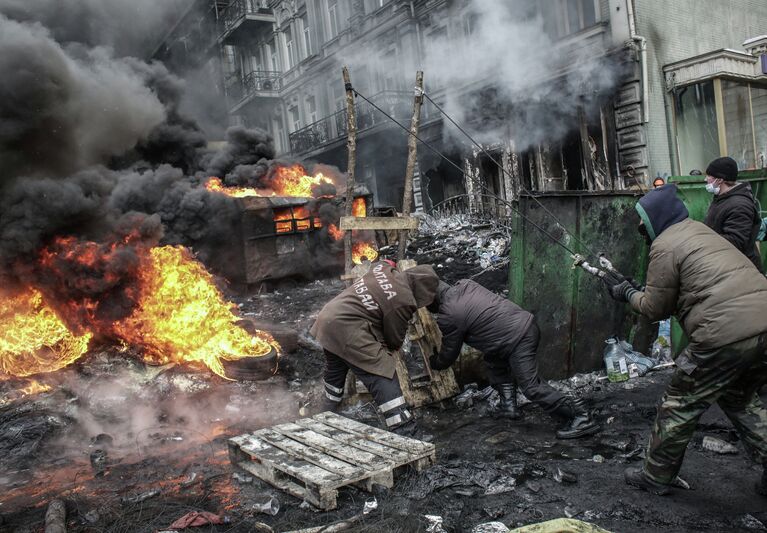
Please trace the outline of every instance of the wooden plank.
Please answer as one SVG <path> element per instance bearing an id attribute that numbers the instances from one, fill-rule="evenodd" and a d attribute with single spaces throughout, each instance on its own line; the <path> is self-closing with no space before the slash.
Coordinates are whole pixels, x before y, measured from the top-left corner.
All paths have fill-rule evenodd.
<path id="1" fill-rule="evenodd" d="M 292 439 L 276 431 L 268 429 L 263 430 L 259 430 L 256 434 L 265 441 L 272 445 L 318 466 L 324 469 L 342 476 L 346 479 L 364 477 L 369 473 L 364 469 L 349 463 L 335 458 L 312 447 Z"/>
<path id="2" fill-rule="evenodd" d="M 292 439 L 322 451 L 331 456 L 356 466 L 367 471 L 377 471 L 383 468 L 391 468 L 396 464 L 390 460 L 386 460 L 372 453 L 342 444 L 335 440 L 315 432 L 310 429 L 294 424 L 282 424 L 273 428 L 273 429 Z"/>
<path id="3" fill-rule="evenodd" d="M 330 484 L 344 480 L 340 475 L 326 470 L 299 458 L 296 458 L 266 442 L 254 435 L 245 435 L 245 441 L 238 448 L 257 462 L 271 465 L 276 469 L 294 477 L 303 482 L 313 484 Z"/>
<path id="4" fill-rule="evenodd" d="M 391 458 L 395 463 L 404 464 L 411 460 L 411 456 L 406 452 L 365 438 L 356 433 L 351 433 L 328 425 L 318 420 L 309 418 L 296 421 L 296 424 L 311 429 L 316 432 L 327 436 L 335 440 L 361 449 L 375 454 L 384 458 Z"/>
<path id="5" fill-rule="evenodd" d="M 382 430 L 330 412 L 325 412 L 314 416 L 313 418 L 334 427 L 362 435 L 372 441 L 404 451 L 414 455 L 413 460 L 435 452 L 435 447 L 433 444 L 424 442 L 418 440 L 400 436 L 390 432 Z"/>
<path id="6" fill-rule="evenodd" d="M 414 230 L 418 229 L 419 219 L 412 217 L 355 217 L 343 216 L 340 220 L 339 228 L 342 230 Z"/>
<path id="7" fill-rule="evenodd" d="M 337 490 L 332 489 L 324 490 L 320 490 L 319 487 L 309 487 L 304 484 L 297 483 L 289 478 L 275 475 L 277 471 L 269 466 L 251 461 L 244 461 L 237 464 L 237 466 L 289 494 L 304 500 L 317 507 L 326 510 L 331 510 L 337 508 Z"/>

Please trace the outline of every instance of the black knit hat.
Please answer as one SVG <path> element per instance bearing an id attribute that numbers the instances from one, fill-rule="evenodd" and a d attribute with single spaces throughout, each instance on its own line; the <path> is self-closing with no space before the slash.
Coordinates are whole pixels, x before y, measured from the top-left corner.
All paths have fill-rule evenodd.
<path id="1" fill-rule="evenodd" d="M 729 182 L 733 182 L 737 180 L 738 172 L 738 167 L 735 160 L 729 157 L 721 157 L 712 161 L 706 169 L 706 174 L 715 178 L 719 178 Z"/>

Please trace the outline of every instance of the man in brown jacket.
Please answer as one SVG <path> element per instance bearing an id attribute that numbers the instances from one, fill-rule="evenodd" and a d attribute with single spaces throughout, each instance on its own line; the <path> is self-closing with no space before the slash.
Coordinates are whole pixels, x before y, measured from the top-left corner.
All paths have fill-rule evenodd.
<path id="1" fill-rule="evenodd" d="M 416 430 L 416 424 L 403 396 L 396 374 L 393 353 L 400 349 L 407 333 L 409 321 L 418 308 L 428 306 L 435 297 L 439 280 L 431 266 L 421 265 L 401 272 L 390 264 L 382 261 L 373 264 L 367 273 L 322 308 L 310 332 L 323 347 L 326 359 L 325 379 L 326 409 L 336 410 L 342 398 L 347 373 L 350 368 L 371 393 L 385 420 L 387 428 L 400 434 L 413 435 Z"/>
<path id="2" fill-rule="evenodd" d="M 678 318 L 691 344 L 676 358 L 677 369 L 661 401 L 650 439 L 643 468 L 630 468 L 625 471 L 626 483 L 659 494 L 667 494 L 681 467 L 686 448 L 702 415 L 712 404 L 717 403 L 735 426 L 749 455 L 767 469 L 767 414 L 758 394 L 759 389 L 767 382 L 767 281 L 733 245 L 704 224 L 689 219 L 687 209 L 677 196 L 676 185 L 665 185 L 646 194 L 635 206 L 641 218 L 640 231 L 651 244 L 646 288 L 640 291 L 629 281 L 616 282 L 609 288 L 613 298 L 629 303 L 633 309 L 653 321 L 662 320 L 673 314 Z M 756 489 L 767 496 L 767 470 Z"/>

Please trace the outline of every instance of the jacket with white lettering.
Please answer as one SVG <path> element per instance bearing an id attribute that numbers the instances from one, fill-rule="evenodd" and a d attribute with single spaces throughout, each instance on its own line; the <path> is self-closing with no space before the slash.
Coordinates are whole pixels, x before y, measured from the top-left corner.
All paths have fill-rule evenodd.
<path id="1" fill-rule="evenodd" d="M 433 301 L 439 281 L 431 266 L 421 265 L 402 272 L 383 262 L 377 262 L 372 265 L 369 272 L 323 307 L 310 332 L 325 349 L 367 372 L 389 378 L 393 378 L 395 371 L 393 353 L 400 349 L 406 335 L 409 321 L 418 308 L 427 306 Z"/>

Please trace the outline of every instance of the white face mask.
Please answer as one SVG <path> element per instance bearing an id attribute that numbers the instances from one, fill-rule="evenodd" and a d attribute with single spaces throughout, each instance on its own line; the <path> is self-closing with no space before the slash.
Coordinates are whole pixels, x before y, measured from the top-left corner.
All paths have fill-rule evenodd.
<path id="1" fill-rule="evenodd" d="M 712 193 L 710 194 L 718 195 L 720 191 L 720 187 L 715 186 L 713 183 L 706 183 L 705 187 L 707 192 Z"/>

